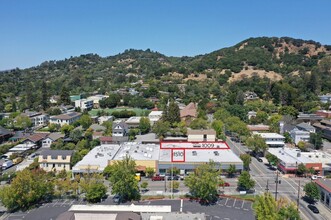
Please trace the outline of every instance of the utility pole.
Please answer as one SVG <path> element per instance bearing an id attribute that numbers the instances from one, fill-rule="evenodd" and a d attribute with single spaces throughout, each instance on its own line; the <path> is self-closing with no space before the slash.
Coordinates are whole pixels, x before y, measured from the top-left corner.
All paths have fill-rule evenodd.
<path id="1" fill-rule="evenodd" d="M 276 181 L 276 186 L 275 199 L 277 201 L 278 185 L 278 171 L 275 172 L 277 172 Z"/>
<path id="2" fill-rule="evenodd" d="M 297 210 L 299 210 L 299 206 L 300 192 L 300 181 L 299 179 L 298 189 L 297 202 Z"/>

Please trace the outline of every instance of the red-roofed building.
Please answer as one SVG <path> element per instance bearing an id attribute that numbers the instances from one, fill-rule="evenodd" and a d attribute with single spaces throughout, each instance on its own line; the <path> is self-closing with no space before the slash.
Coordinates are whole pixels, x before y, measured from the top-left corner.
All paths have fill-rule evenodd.
<path id="1" fill-rule="evenodd" d="M 112 137 L 108 136 L 103 136 L 99 138 L 100 142 L 101 145 L 110 144 L 112 144 L 113 140 Z"/>
<path id="2" fill-rule="evenodd" d="M 331 180 L 329 179 L 318 179 L 314 182 L 318 185 L 320 193 L 320 202 L 322 203 L 326 206 L 331 209 L 330 201 L 331 197 Z"/>

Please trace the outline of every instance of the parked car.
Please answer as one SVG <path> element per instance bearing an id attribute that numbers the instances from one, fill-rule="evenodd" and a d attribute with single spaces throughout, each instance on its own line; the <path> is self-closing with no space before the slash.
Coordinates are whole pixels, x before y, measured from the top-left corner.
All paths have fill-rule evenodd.
<path id="1" fill-rule="evenodd" d="M 263 161 L 260 157 L 256 157 L 257 161 L 259 162 L 263 162 Z"/>
<path id="2" fill-rule="evenodd" d="M 227 182 L 225 182 L 218 185 L 221 187 L 229 187 L 231 185 Z"/>
<path id="3" fill-rule="evenodd" d="M 309 204 L 308 207 L 311 211 L 317 214 L 319 213 L 319 211 L 317 207 L 313 205 Z"/>
<path id="4" fill-rule="evenodd" d="M 179 177 L 177 176 L 168 176 L 167 180 L 174 180 L 178 181 L 179 179 Z"/>
<path id="5" fill-rule="evenodd" d="M 323 178 L 323 176 L 313 175 L 311 177 L 312 180 L 315 180 L 319 178 Z"/>
<path id="6" fill-rule="evenodd" d="M 122 201 L 122 197 L 118 194 L 116 194 L 113 198 L 113 202 L 118 204 Z"/>
<path id="7" fill-rule="evenodd" d="M 157 175 L 152 177 L 152 181 L 163 181 L 166 179 L 164 178 L 166 177 Z"/>

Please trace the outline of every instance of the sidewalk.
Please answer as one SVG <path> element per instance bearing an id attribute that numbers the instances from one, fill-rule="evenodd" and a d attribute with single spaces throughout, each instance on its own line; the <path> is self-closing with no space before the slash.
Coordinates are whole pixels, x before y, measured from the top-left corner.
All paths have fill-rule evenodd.
<path id="1" fill-rule="evenodd" d="M 320 215 L 321 215 L 327 219 L 329 219 L 329 218 L 331 215 L 331 210 L 322 203 L 320 201 L 315 204 L 315 205 L 319 210 L 320 211 Z"/>

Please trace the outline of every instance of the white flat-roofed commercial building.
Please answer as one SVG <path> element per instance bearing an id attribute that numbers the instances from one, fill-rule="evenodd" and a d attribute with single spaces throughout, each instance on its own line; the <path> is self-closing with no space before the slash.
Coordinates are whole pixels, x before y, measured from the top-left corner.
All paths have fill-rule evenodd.
<path id="1" fill-rule="evenodd" d="M 195 148 L 189 149 L 190 148 L 184 149 L 179 149 L 173 148 L 175 149 L 161 149 L 160 152 L 158 170 L 159 168 L 159 173 L 164 174 L 166 170 L 172 168 L 170 167 L 175 167 L 179 169 L 181 174 L 186 174 L 194 171 L 197 166 L 207 163 L 212 160 L 217 164 L 215 165 L 221 166 L 220 169 L 227 170 L 231 164 L 236 166 L 236 169 L 240 171 L 243 169 L 243 163 L 241 159 L 237 155 L 233 153 L 231 149 L 193 149 Z"/>
<path id="2" fill-rule="evenodd" d="M 193 142 L 210 141 L 215 141 L 216 139 L 216 131 L 212 129 L 205 129 L 197 130 L 189 129 L 187 130 L 188 142 Z"/>
<path id="3" fill-rule="evenodd" d="M 304 153 L 302 153 L 299 149 L 295 148 L 269 148 L 268 151 L 271 154 L 277 157 L 279 160 L 278 168 L 284 173 L 296 173 L 297 168 L 300 163 L 304 164 L 307 168 L 311 167 L 317 171 L 322 171 L 322 163 L 314 160 L 312 158 L 306 157 Z"/>
<path id="4" fill-rule="evenodd" d="M 105 168 L 108 164 L 108 161 L 113 159 L 116 154 L 120 148 L 120 145 L 115 144 L 111 144 L 109 145 L 104 145 L 98 146 L 92 149 L 88 154 L 84 156 L 82 160 L 77 163 L 72 169 L 73 174 L 74 173 L 85 173 L 89 172 L 94 173 L 92 172 L 102 173 Z"/>
<path id="5" fill-rule="evenodd" d="M 156 172 L 157 171 L 159 156 L 160 147 L 159 144 L 142 144 L 135 142 L 124 142 L 121 146 L 120 150 L 118 152 L 113 159 L 108 163 L 110 164 L 114 163 L 116 161 L 123 160 L 127 155 L 131 157 L 135 161 L 137 170 L 142 172 L 146 172 L 145 171 L 147 167 L 153 168 Z"/>
<path id="6" fill-rule="evenodd" d="M 283 147 L 285 144 L 285 137 L 277 133 L 255 133 L 259 135 L 265 140 L 266 144 L 270 147 Z"/>
<path id="7" fill-rule="evenodd" d="M 313 150 L 315 151 L 309 152 L 301 152 L 301 155 L 310 159 L 316 163 L 321 163 L 322 165 L 322 173 L 320 173 L 320 175 L 325 176 L 331 174 L 331 155 L 328 153 L 321 151 Z"/>
<path id="8" fill-rule="evenodd" d="M 160 120 L 162 116 L 163 112 L 164 111 L 151 111 L 149 115 L 148 116 L 149 119 L 152 126 L 155 122 L 156 122 Z"/>

